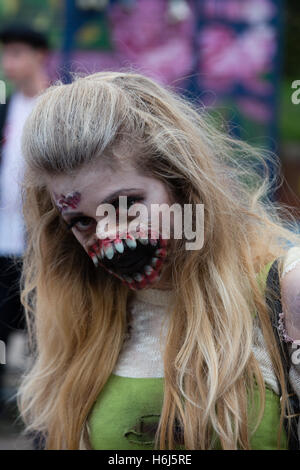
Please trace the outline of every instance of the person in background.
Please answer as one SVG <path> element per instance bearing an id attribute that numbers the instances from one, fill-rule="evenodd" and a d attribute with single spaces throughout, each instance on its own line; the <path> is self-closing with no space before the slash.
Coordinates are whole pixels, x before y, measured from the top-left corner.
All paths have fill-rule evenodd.
<path id="1" fill-rule="evenodd" d="M 25 327 L 24 317 L 20 299 L 19 285 L 21 260 L 25 244 L 25 236 L 22 211 L 20 182 L 23 174 L 23 159 L 21 151 L 21 139 L 24 122 L 31 111 L 38 95 L 48 86 L 48 79 L 45 67 L 48 53 L 48 41 L 45 35 L 26 25 L 15 24 L 7 26 L 0 31 L 0 42 L 2 46 L 1 66 L 4 77 L 13 85 L 13 93 L 6 99 L 6 103 L 0 105 L 0 338 L 6 345 L 11 332 Z M 6 366 L 0 365 L 0 414 L 6 401 L 3 386 L 3 382 Z"/>

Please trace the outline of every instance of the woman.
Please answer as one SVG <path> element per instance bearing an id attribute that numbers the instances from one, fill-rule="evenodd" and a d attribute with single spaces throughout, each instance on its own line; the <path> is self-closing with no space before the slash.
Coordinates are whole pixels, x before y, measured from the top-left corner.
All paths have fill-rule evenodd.
<path id="1" fill-rule="evenodd" d="M 23 137 L 23 149 L 27 164 L 24 192 L 24 213 L 27 226 L 28 246 L 24 261 L 22 297 L 35 353 L 34 362 L 20 387 L 20 410 L 29 430 L 44 434 L 47 449 L 143 449 L 160 448 L 211 449 L 286 448 L 286 438 L 282 425 L 286 399 L 283 371 L 269 318 L 263 286 L 267 272 L 274 259 L 280 256 L 280 273 L 288 269 L 286 243 L 292 243 L 297 262 L 300 258 L 299 237 L 283 223 L 275 206 L 263 201 L 269 188 L 266 159 L 260 152 L 218 130 L 205 113 L 147 77 L 133 73 L 103 72 L 77 79 L 71 84 L 53 86 L 42 95 L 27 122 Z M 203 244 L 196 249 L 186 249 L 187 236 L 175 237 L 176 216 L 170 217 L 170 238 L 162 232 L 162 215 L 152 231 L 151 209 L 158 204 L 192 207 L 192 223 L 197 222 L 196 207 L 204 207 Z M 136 206 L 143 213 L 134 233 L 129 228 Z M 290 320 L 295 312 L 286 301 L 285 319 Z M 256 162 L 267 170 L 264 176 L 254 171 Z M 289 280 L 283 293 L 283 300 L 293 283 Z M 287 274 L 295 279 L 296 269 Z M 284 392 L 280 402 L 279 385 Z"/>

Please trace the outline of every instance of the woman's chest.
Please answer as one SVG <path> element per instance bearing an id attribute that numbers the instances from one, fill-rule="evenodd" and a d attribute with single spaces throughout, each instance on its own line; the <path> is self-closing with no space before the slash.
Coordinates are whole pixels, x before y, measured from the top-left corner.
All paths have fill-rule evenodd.
<path id="1" fill-rule="evenodd" d="M 135 450 L 150 449 L 154 449 L 154 438 L 162 408 L 164 388 L 164 378 L 137 378 L 123 377 L 112 374 L 102 391 L 92 410 L 89 421 L 89 427 L 91 444 L 93 449 L 101 450 L 106 449 Z"/>

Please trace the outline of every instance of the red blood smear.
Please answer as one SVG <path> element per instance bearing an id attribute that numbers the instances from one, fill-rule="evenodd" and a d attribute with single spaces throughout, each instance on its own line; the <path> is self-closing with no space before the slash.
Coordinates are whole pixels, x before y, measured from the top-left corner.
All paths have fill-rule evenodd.
<path id="1" fill-rule="evenodd" d="M 162 248 L 165 248 L 167 245 L 167 240 L 160 238 L 160 244 Z"/>
<path id="2" fill-rule="evenodd" d="M 157 253 L 156 255 L 162 258 L 164 258 L 165 257 L 167 252 L 165 248 L 161 248 L 163 249 L 159 249 L 158 248 Z"/>

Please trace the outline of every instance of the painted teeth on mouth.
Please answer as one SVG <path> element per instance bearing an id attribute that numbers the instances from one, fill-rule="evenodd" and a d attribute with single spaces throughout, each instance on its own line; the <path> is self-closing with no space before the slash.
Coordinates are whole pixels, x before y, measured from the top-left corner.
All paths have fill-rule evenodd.
<path id="1" fill-rule="evenodd" d="M 110 260 L 113 258 L 114 254 L 114 250 L 112 246 L 113 245 L 108 245 L 108 246 L 104 248 L 104 253 L 106 257 Z"/>
<path id="2" fill-rule="evenodd" d="M 151 264 L 154 268 L 155 267 L 158 261 L 158 258 L 154 257 L 151 259 Z"/>
<path id="3" fill-rule="evenodd" d="M 99 262 L 96 254 L 92 253 L 90 253 L 90 257 L 91 257 L 93 262 L 96 267 L 100 266 L 99 265 Z"/>
<path id="4" fill-rule="evenodd" d="M 123 253 L 124 251 L 124 246 L 122 241 L 121 240 L 119 241 L 115 241 L 114 244 L 116 249 L 119 253 Z"/>
<path id="5" fill-rule="evenodd" d="M 94 251 L 94 253 L 97 257 L 100 262 L 102 261 L 102 260 L 105 256 L 105 254 L 103 248 L 98 246 L 98 245 L 93 247 Z"/>
<path id="6" fill-rule="evenodd" d="M 131 239 L 127 238 L 125 241 L 125 242 L 130 249 L 135 249 L 137 246 L 136 240 L 135 239 Z"/>
<path id="7" fill-rule="evenodd" d="M 131 275 L 124 275 L 116 276 L 127 283 L 132 288 L 136 286 L 135 288 L 140 288 L 134 283 L 137 282 L 142 286 L 149 281 L 148 277 L 151 279 L 155 272 L 155 271 L 161 263 L 166 250 L 161 247 L 158 239 L 148 237 L 146 233 L 141 233 L 141 238 L 134 238 L 131 234 L 127 234 L 127 238 L 122 239 L 119 237 L 111 242 L 101 246 L 97 245 L 97 253 L 91 253 L 91 257 L 95 266 L 99 266 L 105 257 L 110 261 L 114 257 L 115 253 L 123 253 L 126 246 L 130 249 L 133 250 L 137 248 L 137 242 L 139 242 L 143 245 L 150 245 L 156 248 L 152 257 L 148 264 L 144 266 L 142 273 L 137 272 Z M 114 274 L 112 271 L 106 268 L 108 272 Z"/>
<path id="8" fill-rule="evenodd" d="M 158 248 L 160 249 L 156 249 L 155 254 L 156 256 L 161 257 L 165 256 L 166 254 L 166 249 L 164 248 Z"/>
<path id="9" fill-rule="evenodd" d="M 150 276 L 153 272 L 154 270 L 152 266 L 146 265 L 144 268 L 144 270 L 146 274 L 146 275 Z"/>

